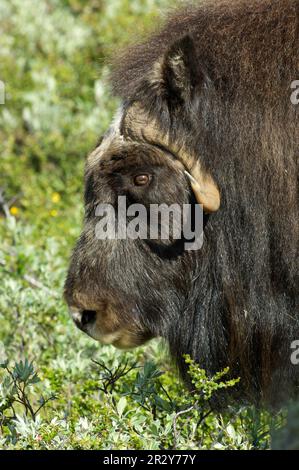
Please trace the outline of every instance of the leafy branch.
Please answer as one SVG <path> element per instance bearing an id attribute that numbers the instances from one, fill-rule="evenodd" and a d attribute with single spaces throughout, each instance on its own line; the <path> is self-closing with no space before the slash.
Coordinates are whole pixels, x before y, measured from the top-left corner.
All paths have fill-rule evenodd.
<path id="1" fill-rule="evenodd" d="M 10 368 L 7 360 L 0 364 L 0 368 L 3 369 L 6 373 L 1 384 L 0 417 L 0 426 L 3 434 L 5 425 L 10 431 L 13 432 L 13 422 L 17 417 L 16 410 L 16 406 L 19 405 L 23 408 L 26 416 L 30 416 L 33 421 L 35 421 L 38 414 L 46 405 L 49 401 L 56 399 L 54 395 L 49 396 L 48 398 L 40 397 L 36 404 L 32 403 L 30 388 L 34 385 L 40 382 L 40 379 L 35 371 L 32 363 L 26 359 L 15 364 L 13 368 Z"/>

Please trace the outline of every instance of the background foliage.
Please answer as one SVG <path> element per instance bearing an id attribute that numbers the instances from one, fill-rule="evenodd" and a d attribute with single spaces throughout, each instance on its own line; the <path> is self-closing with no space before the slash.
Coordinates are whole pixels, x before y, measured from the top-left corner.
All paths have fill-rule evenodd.
<path id="1" fill-rule="evenodd" d="M 119 47 L 154 23 L 161 8 L 170 3 L 164 0 L 0 0 L 0 78 L 6 85 L 6 103 L 0 106 L 0 263 L 0 444 L 1 448 L 44 449 L 154 449 L 165 448 L 188 449 L 239 449 L 268 448 L 270 444 L 270 431 L 283 422 L 283 413 L 273 418 L 269 412 L 243 407 L 230 409 L 221 414 L 211 409 L 210 398 L 219 387 L 229 387 L 235 384 L 226 381 L 224 371 L 211 379 L 188 359 L 195 390 L 190 395 L 179 381 L 162 343 L 155 341 L 144 347 L 124 354 L 108 346 L 100 346 L 80 333 L 69 318 L 61 297 L 70 249 L 79 233 L 83 213 L 82 198 L 82 180 L 84 159 L 108 125 L 117 104 L 109 91 L 107 58 Z M 287 432 L 282 439 L 288 442 Z"/>

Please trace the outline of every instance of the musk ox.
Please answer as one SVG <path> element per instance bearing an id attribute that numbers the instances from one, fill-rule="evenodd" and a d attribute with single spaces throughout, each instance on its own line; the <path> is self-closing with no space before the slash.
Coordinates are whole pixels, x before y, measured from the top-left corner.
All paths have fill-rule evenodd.
<path id="1" fill-rule="evenodd" d="M 183 355 L 187 353 L 211 374 L 229 365 L 232 376 L 241 378 L 236 394 L 241 399 L 274 401 L 295 390 L 299 377 L 299 366 L 291 361 L 291 343 L 299 338 L 299 239 L 298 107 L 292 96 L 295 80 L 299 78 L 299 0 L 211 0 L 173 11 L 160 28 L 142 42 L 123 51 L 115 61 L 111 78 L 114 91 L 123 101 L 113 123 L 101 142 L 87 159 L 85 177 L 85 219 L 82 233 L 73 252 L 65 287 L 65 297 L 76 325 L 95 339 L 122 348 L 134 347 L 158 335 L 166 339 L 183 378 L 188 379 Z M 116 206 L 119 196 L 124 196 L 129 203 L 156 204 L 201 204 L 204 214 L 203 244 L 200 250 L 185 250 L 180 240 L 157 241 L 153 243 L 146 239 L 97 239 L 95 207 L 101 202 Z"/>

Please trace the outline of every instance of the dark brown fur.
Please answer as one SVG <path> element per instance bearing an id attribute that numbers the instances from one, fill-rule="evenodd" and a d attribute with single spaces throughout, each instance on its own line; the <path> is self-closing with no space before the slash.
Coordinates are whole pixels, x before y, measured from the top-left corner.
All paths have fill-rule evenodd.
<path id="1" fill-rule="evenodd" d="M 196 154 L 203 168 L 213 176 L 221 191 L 221 209 L 211 216 L 205 230 L 203 248 L 198 252 L 181 257 L 176 268 L 181 270 L 173 287 L 183 301 L 177 303 L 169 296 L 173 314 L 164 313 L 158 305 L 155 320 L 162 326 L 153 328 L 144 311 L 140 320 L 153 335 L 160 334 L 166 338 L 184 376 L 185 370 L 182 354 L 189 353 L 210 373 L 229 365 L 233 375 L 241 377 L 240 393 L 243 397 L 275 401 L 280 391 L 282 395 L 298 382 L 299 367 L 290 364 L 291 342 L 299 338 L 299 175 L 298 107 L 291 103 L 291 82 L 299 78 L 299 0 L 294 0 L 206 1 L 198 7 L 191 6 L 174 13 L 157 32 L 141 44 L 132 46 L 115 61 L 112 81 L 115 92 L 129 105 L 137 100 L 158 121 L 162 131 L 171 133 L 176 142 L 187 142 L 191 154 Z M 163 286 L 162 276 L 174 275 L 167 260 L 162 270 L 157 270 L 153 290 Z M 171 57 L 184 52 L 184 70 L 173 76 Z M 159 296 L 145 291 L 149 303 L 161 300 Z M 161 76 L 158 81 L 155 66 L 160 63 Z M 134 290 L 134 273 L 130 284 Z"/>

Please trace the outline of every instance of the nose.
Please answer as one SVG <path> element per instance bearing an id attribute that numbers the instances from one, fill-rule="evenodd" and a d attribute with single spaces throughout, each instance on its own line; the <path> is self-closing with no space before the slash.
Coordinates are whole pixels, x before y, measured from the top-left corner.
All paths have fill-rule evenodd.
<path id="1" fill-rule="evenodd" d="M 96 312 L 92 310 L 83 310 L 81 316 L 81 322 L 82 326 L 84 326 L 88 324 L 94 323 L 94 322 L 96 318 Z"/>
<path id="2" fill-rule="evenodd" d="M 70 307 L 70 313 L 74 321 L 78 328 L 82 330 L 86 329 L 88 326 L 93 324 L 96 320 L 96 311 L 92 310 L 81 310 L 75 307 Z"/>

